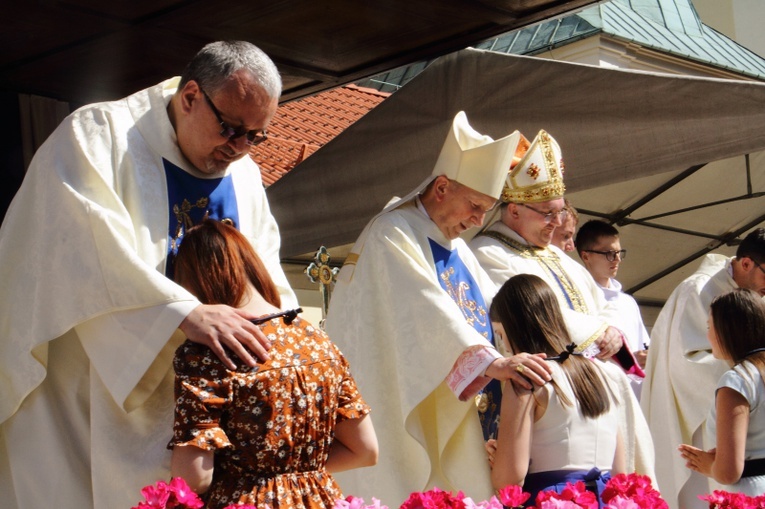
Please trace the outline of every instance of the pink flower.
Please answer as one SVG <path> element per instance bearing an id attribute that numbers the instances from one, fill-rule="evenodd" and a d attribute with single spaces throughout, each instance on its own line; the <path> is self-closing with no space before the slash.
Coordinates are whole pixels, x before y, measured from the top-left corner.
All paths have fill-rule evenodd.
<path id="1" fill-rule="evenodd" d="M 536 508 L 539 509 L 582 509 L 581 506 L 571 501 L 553 498 L 541 501 L 537 501 Z"/>
<path id="2" fill-rule="evenodd" d="M 141 503 L 144 507 L 160 509 L 165 509 L 171 493 L 168 484 L 160 480 L 154 486 L 150 485 L 143 488 L 141 492 L 145 499 L 145 503 Z"/>
<path id="3" fill-rule="evenodd" d="M 182 477 L 177 477 L 172 479 L 168 487 L 169 491 L 174 494 L 176 502 L 181 505 L 184 509 L 198 509 L 202 508 L 204 504 L 200 497 L 195 492 L 194 493 Z"/>
<path id="4" fill-rule="evenodd" d="M 400 507 L 400 509 L 465 509 L 465 505 L 463 501 L 464 497 L 464 493 L 460 491 L 454 496 L 449 492 L 444 491 L 434 486 L 431 490 L 424 492 L 413 492 L 409 497 Z"/>
<path id="5" fill-rule="evenodd" d="M 466 509 L 503 509 L 503 505 L 494 495 L 488 500 L 475 503 L 470 497 L 463 498 L 463 502 Z"/>
<path id="6" fill-rule="evenodd" d="M 699 499 L 709 501 L 709 509 L 761 509 L 765 508 L 765 497 L 761 496 L 753 497 L 748 496 L 741 493 L 732 493 L 720 490 L 716 490 L 711 494 L 699 496 Z"/>
<path id="7" fill-rule="evenodd" d="M 598 498 L 592 493 L 587 491 L 583 482 L 579 481 L 574 484 L 568 482 L 560 494 L 552 490 L 548 490 L 538 493 L 536 500 L 536 506 L 538 509 L 555 508 L 588 509 L 598 509 Z M 562 504 L 562 502 L 568 502 L 571 504 Z"/>
<path id="8" fill-rule="evenodd" d="M 649 477 L 642 475 L 632 473 L 630 474 L 618 474 L 608 481 L 605 488 L 601 494 L 602 501 L 607 504 L 618 497 L 633 502 L 638 509 L 668 509 L 668 505 L 661 497 L 659 492 L 653 488 Z M 622 504 L 627 503 L 622 500 Z"/>
<path id="9" fill-rule="evenodd" d="M 379 500 L 373 497 L 371 505 L 365 505 L 364 499 L 359 497 L 348 496 L 344 499 L 337 499 L 332 509 L 388 509 L 387 506 L 381 505 Z"/>
<path id="10" fill-rule="evenodd" d="M 629 498 L 619 495 L 618 495 L 610 499 L 609 503 L 604 505 L 604 509 L 642 509 L 642 507 L 636 502 Z"/>
<path id="11" fill-rule="evenodd" d="M 182 478 L 175 478 L 168 484 L 161 480 L 154 485 L 145 486 L 141 491 L 144 500 L 131 509 L 201 509 L 204 505 L 201 499 L 193 492 Z"/>
<path id="12" fill-rule="evenodd" d="M 530 493 L 523 492 L 522 487 L 515 485 L 509 485 L 499 490 L 499 500 L 506 506 L 515 508 L 516 507 L 522 507 L 525 502 L 529 499 Z"/>

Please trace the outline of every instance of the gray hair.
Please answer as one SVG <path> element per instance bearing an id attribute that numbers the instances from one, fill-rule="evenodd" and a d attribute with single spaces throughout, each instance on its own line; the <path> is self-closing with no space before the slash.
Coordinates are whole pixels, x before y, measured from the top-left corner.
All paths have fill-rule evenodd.
<path id="1" fill-rule="evenodd" d="M 281 95 L 282 83 L 279 73 L 274 63 L 264 52 L 254 45 L 246 41 L 217 41 L 205 45 L 190 61 L 182 75 L 179 90 L 190 80 L 196 81 L 200 86 L 209 93 L 219 90 L 230 77 L 236 72 L 243 69 L 249 72 L 259 86 L 272 98 L 277 98 Z"/>

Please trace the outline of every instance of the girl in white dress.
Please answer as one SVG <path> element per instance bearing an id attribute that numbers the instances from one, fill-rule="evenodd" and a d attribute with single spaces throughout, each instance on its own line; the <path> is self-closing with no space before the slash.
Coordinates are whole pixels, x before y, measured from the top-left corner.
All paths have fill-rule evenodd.
<path id="1" fill-rule="evenodd" d="M 533 505 L 537 493 L 546 490 L 562 491 L 567 482 L 583 481 L 589 490 L 599 495 L 610 475 L 625 472 L 624 451 L 618 423 L 618 402 L 602 362 L 579 355 L 567 331 L 557 299 L 551 288 L 539 277 L 527 273 L 511 277 L 494 297 L 490 310 L 494 332 L 512 353 L 545 354 L 552 369 L 552 382 L 531 391 L 507 384 L 503 390 L 497 443 L 486 444 L 492 471 L 492 483 L 497 490 L 509 485 L 522 485 L 524 491 L 532 494 L 526 505 Z"/>
<path id="2" fill-rule="evenodd" d="M 687 467 L 709 477 L 721 485 L 712 488 L 753 496 L 765 494 L 765 361 L 765 305 L 760 295 L 745 289 L 738 289 L 718 297 L 711 302 L 708 323 L 708 337 L 714 357 L 728 361 L 732 367 L 720 378 L 716 392 L 715 403 L 706 420 L 706 438 L 713 441 L 713 448 L 707 451 L 683 444 L 679 448 Z"/>

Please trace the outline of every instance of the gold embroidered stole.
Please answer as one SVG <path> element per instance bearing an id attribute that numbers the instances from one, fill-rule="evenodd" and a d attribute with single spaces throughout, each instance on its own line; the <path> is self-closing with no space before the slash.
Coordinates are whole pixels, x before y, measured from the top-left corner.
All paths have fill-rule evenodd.
<path id="1" fill-rule="evenodd" d="M 570 308 L 574 310 L 585 314 L 589 314 L 587 305 L 581 293 L 566 273 L 561 263 L 560 257 L 550 249 L 527 245 L 521 243 L 501 233 L 489 230 L 479 233 L 479 235 L 490 237 L 500 242 L 523 258 L 537 261 L 547 274 L 557 283 L 558 287 L 562 292 Z"/>

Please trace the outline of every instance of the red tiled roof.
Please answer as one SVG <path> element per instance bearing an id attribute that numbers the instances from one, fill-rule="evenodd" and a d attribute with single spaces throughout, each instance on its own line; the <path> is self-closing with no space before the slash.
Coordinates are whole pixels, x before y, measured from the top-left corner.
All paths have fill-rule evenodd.
<path id="1" fill-rule="evenodd" d="M 263 182 L 265 186 L 269 186 L 372 109 L 391 94 L 369 88 L 347 85 L 305 98 L 280 105 L 268 129 L 268 140 L 250 150 L 250 155 L 260 167 Z"/>

